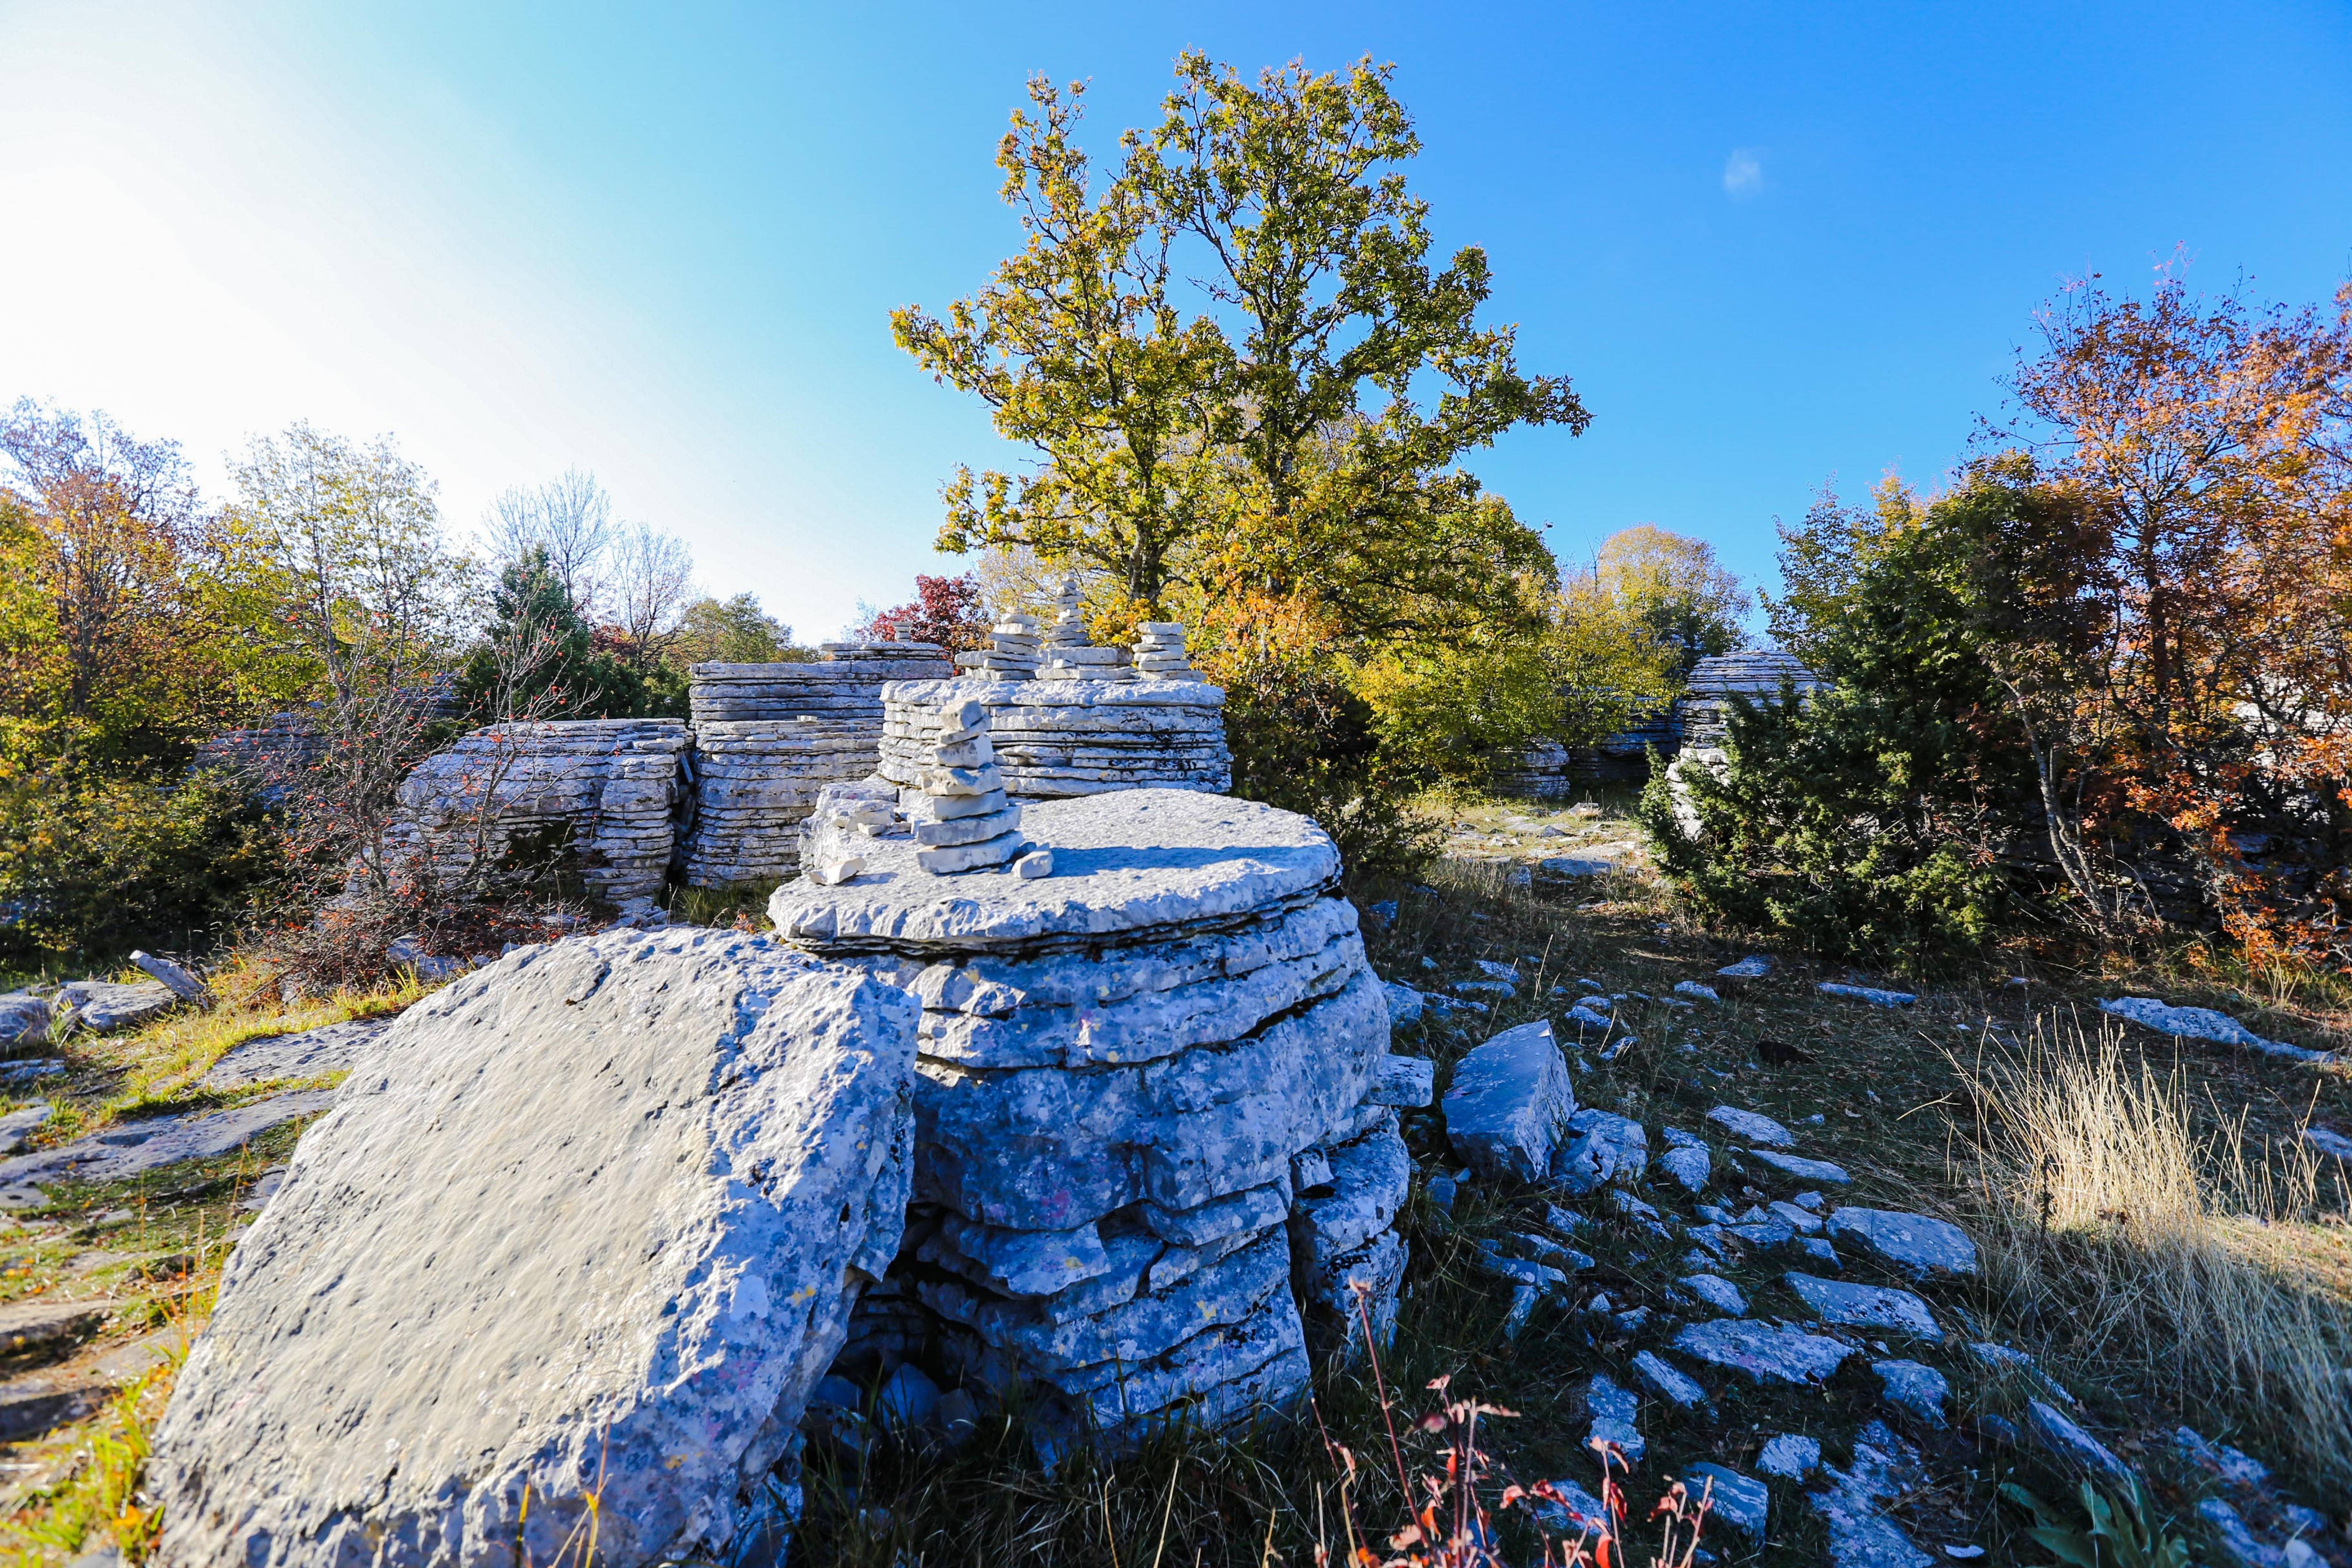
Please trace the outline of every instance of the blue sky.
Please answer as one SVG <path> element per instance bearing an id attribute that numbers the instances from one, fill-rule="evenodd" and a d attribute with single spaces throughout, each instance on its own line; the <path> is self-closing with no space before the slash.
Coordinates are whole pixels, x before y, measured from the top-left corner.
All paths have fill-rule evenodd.
<path id="1" fill-rule="evenodd" d="M 176 436 L 215 479 L 223 452 L 299 416 L 358 436 L 389 429 L 440 478 L 446 518 L 462 534 L 498 489 L 582 464 L 604 478 L 624 512 L 686 537 L 712 591 L 752 590 L 806 637 L 838 630 L 857 599 L 894 603 L 933 569 L 938 484 L 959 461 L 1005 462 L 977 404 L 933 384 L 889 343 L 887 311 L 967 293 L 1017 241 L 990 158 L 1029 72 L 1091 79 L 1089 121 L 1101 144 L 1153 116 L 1176 51 L 1192 45 L 1239 65 L 1389 59 L 1427 148 L 1412 173 L 1443 247 L 1484 244 L 1494 264 L 1493 318 L 1520 323 L 1523 363 L 1571 376 L 1596 417 L 1590 433 L 1518 432 L 1472 466 L 1574 562 L 1617 528 L 1645 521 L 1708 539 L 1743 575 L 1770 580 L 1774 515 L 1794 518 L 1824 479 L 1859 495 L 1889 468 L 1932 484 L 1958 457 L 2042 299 L 2075 272 L 2137 286 L 2178 245 L 2195 257 L 2194 281 L 2295 300 L 2322 299 L 2352 269 L 2352 9 L 2339 4 L 2200 5 L 1045 6 L 152 5 L 0 0 L 0 391 L 109 409 L 142 434 Z"/>

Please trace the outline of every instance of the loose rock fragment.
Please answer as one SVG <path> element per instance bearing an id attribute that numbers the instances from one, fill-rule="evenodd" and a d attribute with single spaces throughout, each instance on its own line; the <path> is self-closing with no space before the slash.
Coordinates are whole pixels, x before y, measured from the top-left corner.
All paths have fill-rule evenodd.
<path id="1" fill-rule="evenodd" d="M 1576 1104 L 1567 1068 L 1548 1020 L 1538 1020 L 1499 1033 L 1466 1055 L 1457 1066 L 1443 1106 L 1449 1142 L 1467 1163 L 1488 1176 L 1507 1174 L 1529 1184 L 1545 1179 Z"/>
<path id="2" fill-rule="evenodd" d="M 2158 1031 L 2178 1037 L 2238 1046 L 2256 1052 L 2287 1059 L 2315 1062 L 2334 1059 L 2330 1054 L 2259 1037 L 2237 1020 L 2211 1009 L 2170 1006 L 2149 997 L 2124 997 L 2099 1002 L 2101 1010 Z"/>
<path id="3" fill-rule="evenodd" d="M 1551 1163 L 1550 1180 L 1574 1195 L 1584 1195 L 1612 1183 L 1629 1184 L 1639 1181 L 1647 1164 L 1647 1138 L 1642 1124 L 1630 1119 L 1589 1108 L 1576 1111 L 1569 1121 L 1570 1142 L 1556 1150 Z"/>
<path id="4" fill-rule="evenodd" d="M 1801 1435 L 1777 1434 L 1767 1441 L 1757 1461 L 1757 1468 L 1766 1474 L 1790 1479 L 1801 1479 L 1821 1465 L 1821 1445 L 1817 1439 Z"/>
<path id="5" fill-rule="evenodd" d="M 1690 1408 L 1706 1403 L 1705 1388 L 1652 1352 L 1643 1351 L 1634 1357 L 1633 1366 L 1642 1380 L 1664 1398 L 1681 1407 Z"/>
<path id="6" fill-rule="evenodd" d="M 1765 1484 L 1718 1464 L 1704 1462 L 1689 1466 L 1683 1477 L 1687 1492 L 1695 1500 L 1705 1496 L 1709 1501 L 1709 1518 L 1719 1520 L 1757 1546 L 1766 1541 L 1769 1509 L 1769 1492 Z"/>
<path id="7" fill-rule="evenodd" d="M 1941 1428 L 1945 1423 L 1945 1410 L 1950 1396 L 1949 1384 L 1941 1372 L 1915 1361 L 1888 1360 L 1872 1363 L 1872 1369 L 1880 1378 L 1885 1399 L 1912 1414 L 1929 1426 Z"/>
<path id="8" fill-rule="evenodd" d="M 1849 1206 L 1836 1209 L 1826 1222 L 1831 1237 L 1857 1243 L 1874 1255 L 1921 1279 L 1933 1275 L 1971 1276 L 1978 1268 L 1977 1249 L 1964 1232 L 1949 1222 L 1917 1214 Z"/>
<path id="9" fill-rule="evenodd" d="M 1777 1121 L 1755 1112 L 1728 1106 L 1719 1106 L 1708 1112 L 1708 1120 L 1734 1133 L 1755 1143 L 1776 1149 L 1792 1148 L 1796 1142 L 1794 1134 Z"/>
<path id="10" fill-rule="evenodd" d="M 1629 1464 L 1639 1465 L 1645 1451 L 1645 1441 L 1636 1424 L 1639 1411 L 1639 1397 L 1604 1374 L 1595 1373 L 1587 1381 L 1584 1402 L 1590 1420 L 1587 1431 L 1587 1448 L 1604 1443 L 1616 1445 Z"/>
<path id="11" fill-rule="evenodd" d="M 1853 1179 L 1843 1168 L 1830 1162 L 1809 1159 L 1768 1149 L 1744 1151 L 1745 1157 L 1756 1160 L 1800 1180 L 1833 1184 L 1845 1184 Z"/>
<path id="12" fill-rule="evenodd" d="M 1910 1291 L 1825 1279 L 1792 1270 L 1785 1276 L 1787 1282 L 1824 1321 L 1843 1326 L 1885 1329 L 1927 1338 L 1940 1338 L 1940 1331 L 1926 1302 Z"/>
<path id="13" fill-rule="evenodd" d="M 1904 1007 L 1915 1004 L 1918 998 L 1915 994 L 1830 982 L 1818 983 L 1817 989 L 1822 994 L 1863 1001 L 1882 1007 Z"/>
<path id="14" fill-rule="evenodd" d="M 2116 1484 L 2129 1484 L 2134 1478 L 2128 1467 L 2103 1444 L 2064 1413 L 2046 1402 L 2037 1399 L 2028 1401 L 2026 1429 L 2038 1447 L 2063 1468 L 2091 1475 Z"/>
<path id="15" fill-rule="evenodd" d="M 1748 1306 L 1745 1297 L 1735 1285 L 1718 1276 L 1707 1273 L 1700 1273 L 1683 1278 L 1678 1282 L 1692 1297 L 1714 1306 L 1719 1311 L 1737 1317 L 1745 1315 Z"/>
<path id="16" fill-rule="evenodd" d="M 1674 1348 L 1697 1359 L 1745 1373 L 1759 1384 L 1768 1380 L 1798 1384 L 1819 1382 L 1830 1376 L 1853 1352 L 1843 1342 L 1798 1331 L 1730 1318 L 1685 1326 L 1674 1339 Z"/>

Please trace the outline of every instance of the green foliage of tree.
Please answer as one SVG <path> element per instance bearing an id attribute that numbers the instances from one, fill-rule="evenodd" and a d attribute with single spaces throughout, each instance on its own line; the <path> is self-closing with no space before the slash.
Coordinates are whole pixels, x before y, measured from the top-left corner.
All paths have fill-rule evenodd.
<path id="1" fill-rule="evenodd" d="M 676 662 L 684 666 L 705 662 L 760 663 L 812 661 L 815 651 L 793 644 L 791 628 L 763 612 L 755 595 L 746 592 L 724 600 L 707 595 L 687 606 L 671 652 Z"/>
<path id="2" fill-rule="evenodd" d="M 1808 661 L 1837 684 L 1801 704 L 1790 687 L 1777 702 L 1735 702 L 1722 760 L 1692 752 L 1654 775 L 1640 811 L 1660 868 L 1697 907 L 1751 929 L 1776 931 L 1824 952 L 1911 961 L 1981 947 L 2023 912 L 2020 877 L 2007 855 L 2032 813 L 2032 766 L 1985 656 L 1986 611 L 1980 566 L 1986 535 L 2035 500 L 2032 492 L 1980 474 L 1955 492 L 1923 507 L 1900 489 L 1883 490 L 1875 512 L 1857 514 L 1822 504 L 1784 539 L 1795 561 L 1841 563 L 1833 569 L 1788 574 L 1811 597 L 1778 613 L 1802 630 Z"/>
<path id="3" fill-rule="evenodd" d="M 1391 645 L 1354 673 L 1351 683 L 1369 702 L 1384 747 L 1395 763 L 1424 777 L 1482 784 L 1535 740 L 1549 740 L 1570 748 L 1590 746 L 1630 726 L 1637 714 L 1669 699 L 1675 689 L 1678 659 L 1673 647 L 1661 641 L 1639 609 L 1588 578 L 1558 594 L 1528 585 L 1530 630 L 1481 640 Z"/>
<path id="4" fill-rule="evenodd" d="M 1674 639 L 1683 650 L 1680 673 L 1686 673 L 1700 658 L 1731 652 L 1745 642 L 1744 618 L 1752 600 L 1738 578 L 1717 563 L 1711 544 L 1645 524 L 1619 531 L 1604 542 L 1597 554 L 1595 574 L 1606 593 L 1635 615 L 1657 640 Z"/>
<path id="5" fill-rule="evenodd" d="M 612 650 L 599 647 L 598 636 L 584 619 L 542 547 L 531 545 L 520 559 L 505 567 L 491 595 L 491 623 L 460 669 L 457 689 L 468 717 L 478 724 L 509 718 L 589 719 L 684 716 L 684 689 L 655 684 Z"/>

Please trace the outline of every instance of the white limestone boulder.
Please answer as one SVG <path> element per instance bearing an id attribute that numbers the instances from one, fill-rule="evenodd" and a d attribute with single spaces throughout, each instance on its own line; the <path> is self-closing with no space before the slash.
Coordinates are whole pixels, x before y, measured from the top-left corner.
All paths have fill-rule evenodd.
<path id="1" fill-rule="evenodd" d="M 620 931 L 512 954 L 410 1009 L 298 1147 L 282 1186 L 233 1255 L 209 1328 L 192 1352 L 156 1436 L 148 1486 L 164 1511 L 162 1563 L 458 1565 L 554 1562 L 594 1500 L 597 1561 L 616 1567 L 742 1547 L 747 1533 L 781 1528 L 771 1479 L 808 1394 L 840 1345 L 851 1300 L 897 1252 L 907 1206 L 915 1001 L 866 977 L 736 932 Z"/>

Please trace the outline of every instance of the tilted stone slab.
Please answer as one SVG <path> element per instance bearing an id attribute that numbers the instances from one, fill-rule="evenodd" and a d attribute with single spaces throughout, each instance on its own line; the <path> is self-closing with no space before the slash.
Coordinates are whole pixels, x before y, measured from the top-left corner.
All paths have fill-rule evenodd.
<path id="1" fill-rule="evenodd" d="M 1554 1152 L 1577 1106 L 1566 1063 L 1547 1020 L 1538 1020 L 1496 1035 L 1461 1058 L 1442 1104 L 1449 1142 L 1471 1166 L 1490 1176 L 1507 1174 L 1528 1184 L 1542 1181 L 1550 1171 Z"/>
<path id="2" fill-rule="evenodd" d="M 165 1513 L 159 1560 L 172 1565 L 511 1564 L 556 1562 L 595 1495 L 597 1561 L 620 1567 L 717 1550 L 776 1521 L 764 1480 L 841 1340 L 851 1299 L 896 1251 L 905 1214 L 914 1002 L 865 977 L 733 932 L 616 932 L 520 952 L 413 1006 L 297 1151 L 283 1184 L 232 1257 L 209 1327 L 192 1352 L 157 1435 L 147 1483 Z"/>
<path id="3" fill-rule="evenodd" d="M 1054 852 L 1055 874 L 1043 880 L 1027 880 L 1008 870 L 968 873 L 947 888 L 915 866 L 912 840 L 874 839 L 856 881 L 834 889 L 798 880 L 776 889 L 768 910 L 778 930 L 797 944 L 822 952 L 887 951 L 909 956 L 929 950 L 958 956 L 997 951 L 1076 950 L 1103 941 L 1181 936 L 1255 915 L 1270 906 L 1310 900 L 1336 883 L 1339 856 L 1327 835 L 1306 817 L 1253 802 L 1179 790 L 1148 789 L 1033 805 L 1024 814 L 1026 837 Z"/>
<path id="4" fill-rule="evenodd" d="M 117 1123 L 73 1142 L 0 1162 L 0 1187 L 40 1181 L 116 1182 L 190 1160 L 215 1158 L 233 1152 L 266 1131 L 327 1110 L 337 1093 L 332 1089 L 310 1089 L 276 1095 L 217 1112 L 189 1113 Z"/>

